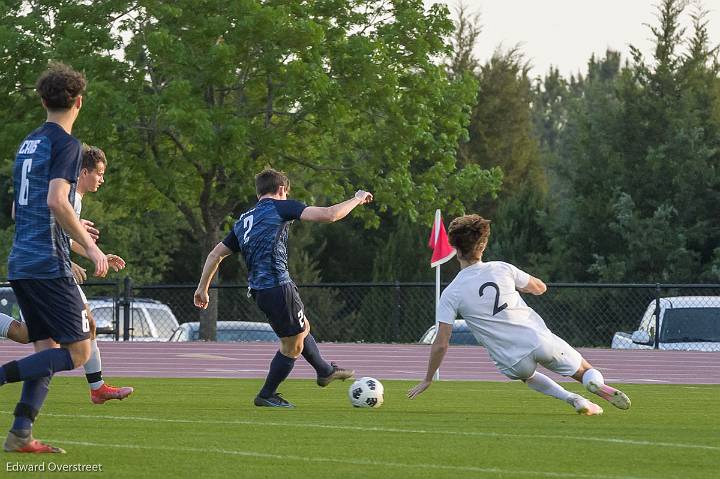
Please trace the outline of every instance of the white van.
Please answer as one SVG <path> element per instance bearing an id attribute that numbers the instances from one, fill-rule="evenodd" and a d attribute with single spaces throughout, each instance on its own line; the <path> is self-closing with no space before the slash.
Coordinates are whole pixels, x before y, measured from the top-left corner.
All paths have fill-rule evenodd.
<path id="1" fill-rule="evenodd" d="M 720 296 L 678 296 L 659 299 L 659 342 L 658 349 L 665 350 L 679 350 L 720 351 Z M 655 349 L 656 301 L 652 300 L 641 319 L 637 330 L 631 333 L 623 332 L 616 332 L 613 338 L 611 347 L 615 349 Z"/>
<path id="2" fill-rule="evenodd" d="M 130 339 L 137 341 L 167 341 L 179 326 L 177 319 L 168 305 L 152 299 L 134 298 L 132 302 L 130 325 Z M 98 339 L 105 340 L 114 340 L 114 335 L 110 333 L 114 328 L 115 312 L 116 314 L 115 304 L 112 298 L 90 298 L 88 302 L 98 329 Z M 119 336 L 122 341 L 124 329 L 124 306 L 118 306 L 119 320 Z"/>

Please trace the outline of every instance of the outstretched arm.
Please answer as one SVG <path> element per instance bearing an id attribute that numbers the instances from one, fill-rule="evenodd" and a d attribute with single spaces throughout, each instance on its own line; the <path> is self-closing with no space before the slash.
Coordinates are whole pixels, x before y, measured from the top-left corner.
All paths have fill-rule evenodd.
<path id="1" fill-rule="evenodd" d="M 425 380 L 420 383 L 408 391 L 407 396 L 409 399 L 413 399 L 427 389 L 432 383 L 435 373 L 440 366 L 448 349 L 449 342 L 452 332 L 452 324 L 441 322 L 434 342 L 433 342 L 426 375 Z"/>
<path id="2" fill-rule="evenodd" d="M 194 294 L 194 303 L 196 307 L 206 309 L 209 304 L 209 298 L 208 291 L 210 283 L 223 259 L 234 252 L 223 243 L 220 242 L 216 246 L 208 255 L 206 259 L 198 286 Z"/>
<path id="3" fill-rule="evenodd" d="M 546 292 L 547 288 L 546 284 L 541 280 L 532 276 L 531 275 L 528 284 L 523 288 L 518 288 L 519 292 L 528 293 L 535 295 L 541 295 Z"/>
<path id="4" fill-rule="evenodd" d="M 361 190 L 355 193 L 354 197 L 343 202 L 327 207 L 310 206 L 304 209 L 299 220 L 326 223 L 331 223 L 342 219 L 348 215 L 356 206 L 368 203 L 374 199 L 371 193 Z"/>

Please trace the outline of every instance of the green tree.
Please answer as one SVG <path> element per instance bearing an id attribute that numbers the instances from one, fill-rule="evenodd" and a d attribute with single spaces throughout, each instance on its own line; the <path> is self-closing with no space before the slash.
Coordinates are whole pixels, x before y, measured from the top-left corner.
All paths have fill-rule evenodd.
<path id="1" fill-rule="evenodd" d="M 458 169 L 455 158 L 457 143 L 464 136 L 475 88 L 471 77 L 449 79 L 444 69 L 433 60 L 448 51 L 447 37 L 453 29 L 446 7 L 435 5 L 426 12 L 420 0 L 371 1 L 327 0 L 303 4 L 291 0 L 222 2 L 218 0 L 165 2 L 145 0 L 131 2 L 97 1 L 90 9 L 84 1 L 3 2 L 0 29 L 5 65 L 0 81 L 9 93 L 0 100 L 0 109 L 8 120 L 1 134 L 7 158 L 24 134 L 43 119 L 31 85 L 50 59 L 60 59 L 84 71 L 90 80 L 83 113 L 74 133 L 84 141 L 103 147 L 110 158 L 109 183 L 86 207 L 103 229 L 103 246 L 129 258 L 132 274 L 147 280 L 156 279 L 177 262 L 174 250 L 207 252 L 220 238 L 232 216 L 255 201 L 251 175 L 268 164 L 290 172 L 296 196 L 314 204 L 342 199 L 361 186 L 375 191 L 377 208 L 357 212 L 365 226 L 377 226 L 381 218 L 401 213 L 411 220 L 430 217 L 435 206 L 462 212 L 463 200 L 473 200 L 496 187 L 499 175 L 470 164 Z M 203 320 L 203 338 L 213 336 Z M 0 218 L 7 234 L 10 221 Z"/>
<path id="2" fill-rule="evenodd" d="M 286 170 L 292 178 L 295 195 L 311 203 L 333 201 L 350 195 L 358 186 L 373 189 L 380 213 L 390 208 L 414 219 L 443 204 L 459 209 L 461 197 L 475 198 L 493 178 L 473 165 L 457 171 L 454 154 L 458 140 L 463 136 L 473 84 L 466 79 L 451 82 L 432 58 L 448 48 L 443 40 L 452 28 L 445 7 L 435 6 L 425 13 L 422 1 L 365 2 L 361 7 L 350 1 L 329 0 L 303 4 L 292 1 L 256 2 L 186 1 L 172 2 L 138 1 L 133 16 L 122 24 L 132 38 L 124 49 L 127 81 L 123 88 L 131 107 L 119 141 L 133 156 L 132 167 L 145 172 L 149 184 L 180 211 L 194 240 L 207 252 L 218 240 L 230 214 L 255 202 L 251 175 L 267 165 Z M 377 225 L 379 220 L 371 208 L 360 211 L 367 225 Z"/>
<path id="3" fill-rule="evenodd" d="M 618 54 L 610 54 L 600 61 L 591 60 L 587 77 L 578 83 L 578 92 L 568 101 L 568 120 L 560 136 L 558 170 L 567 182 L 569 196 L 575 199 L 557 219 L 553 231 L 556 266 L 566 279 L 598 279 L 612 281 L 692 281 L 717 278 L 714 267 L 719 238 L 718 219 L 714 212 L 720 190 L 717 168 L 720 142 L 717 52 L 708 45 L 706 14 L 700 9 L 693 13 L 693 31 L 689 37 L 680 25 L 686 2 L 665 0 L 658 7 L 658 25 L 650 28 L 656 44 L 652 61 L 647 62 L 638 50 L 633 48 L 633 63 L 622 68 Z"/>
<path id="4" fill-rule="evenodd" d="M 129 261 L 126 273 L 142 281 L 158 280 L 164 272 L 176 243 L 173 239 L 177 234 L 177 219 L 158 211 L 174 211 L 154 195 L 147 195 L 144 175 L 126 164 L 127 153 L 118 144 L 118 128 L 123 128 L 119 118 L 126 118 L 127 97 L 121 92 L 125 69 L 115 54 L 123 40 L 116 28 L 131 8 L 126 3 L 112 0 L 96 1 L 90 9 L 85 1 L 3 2 L 0 6 L 0 54 L 4 66 L 0 71 L 0 86 L 6 94 L 0 95 L 0 108 L 4 121 L 0 136 L 0 154 L 4 159 L 0 168 L 0 181 L 4 193 L 0 199 L 0 227 L 3 231 L 3 259 L 8 254 L 14 229 L 10 215 L 12 199 L 12 167 L 16 149 L 23 137 L 43 122 L 45 115 L 34 88 L 35 80 L 51 60 L 63 61 L 84 72 L 90 81 L 82 111 L 72 133 L 83 141 L 104 148 L 109 159 L 108 181 L 98 194 L 88 197 L 85 217 L 93 219 L 102 231 L 100 243 L 104 250 L 117 252 Z M 0 266 L 0 274 L 7 274 L 4 260 Z"/>

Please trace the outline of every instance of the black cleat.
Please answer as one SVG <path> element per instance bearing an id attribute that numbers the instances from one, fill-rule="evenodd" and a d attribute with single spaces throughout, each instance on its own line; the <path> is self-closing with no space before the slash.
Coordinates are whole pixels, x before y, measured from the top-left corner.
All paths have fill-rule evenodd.
<path id="1" fill-rule="evenodd" d="M 332 362 L 331 365 L 333 368 L 333 372 L 329 376 L 323 377 L 317 377 L 317 384 L 321 387 L 326 387 L 331 381 L 338 379 L 343 380 L 349 379 L 354 377 L 355 370 L 351 370 L 345 369 L 338 367 L 336 363 Z"/>
<path id="2" fill-rule="evenodd" d="M 284 399 L 278 392 L 267 398 L 263 398 L 258 395 L 254 400 L 254 405 L 260 407 L 290 408 L 296 407 L 291 403 Z"/>

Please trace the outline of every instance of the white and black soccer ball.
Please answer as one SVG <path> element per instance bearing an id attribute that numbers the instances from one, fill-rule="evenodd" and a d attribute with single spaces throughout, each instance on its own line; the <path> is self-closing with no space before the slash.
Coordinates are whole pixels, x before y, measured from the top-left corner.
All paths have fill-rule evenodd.
<path id="1" fill-rule="evenodd" d="M 350 387 L 348 393 L 351 404 L 355 407 L 364 408 L 378 408 L 384 403 L 384 387 L 380 381 L 371 377 L 362 377 L 354 382 Z"/>

